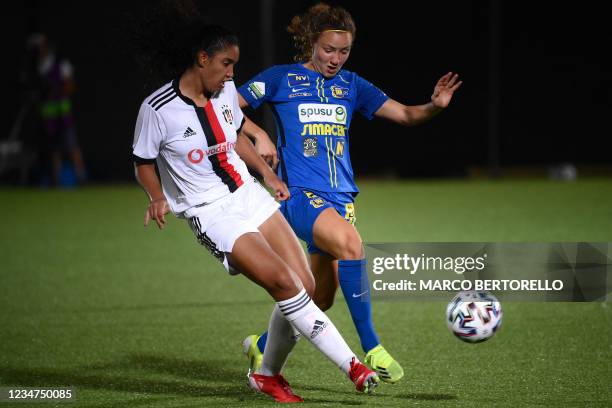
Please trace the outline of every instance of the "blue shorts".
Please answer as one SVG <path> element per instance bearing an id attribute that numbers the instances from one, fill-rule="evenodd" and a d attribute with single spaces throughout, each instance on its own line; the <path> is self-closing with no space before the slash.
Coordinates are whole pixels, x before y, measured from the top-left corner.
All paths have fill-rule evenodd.
<path id="1" fill-rule="evenodd" d="M 320 192 L 299 187 L 292 187 L 289 189 L 291 196 L 289 200 L 281 202 L 280 210 L 298 237 L 302 240 L 306 242 L 309 254 L 325 252 L 318 248 L 314 245 L 313 234 L 313 227 L 316 220 L 322 211 L 328 208 L 335 208 L 337 212 L 351 224 L 355 224 L 356 220 L 354 206 L 354 194 L 346 192 L 338 193 Z"/>

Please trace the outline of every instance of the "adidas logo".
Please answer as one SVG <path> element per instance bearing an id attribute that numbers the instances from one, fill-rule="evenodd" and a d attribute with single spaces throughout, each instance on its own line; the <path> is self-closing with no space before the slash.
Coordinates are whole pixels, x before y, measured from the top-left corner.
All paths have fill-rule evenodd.
<path id="1" fill-rule="evenodd" d="M 196 135 L 196 132 L 194 131 L 189 127 L 188 126 L 183 135 L 184 138 L 187 138 L 191 136 Z"/>
<path id="2" fill-rule="evenodd" d="M 328 323 L 323 321 L 315 320 L 312 333 L 311 334 L 310 338 L 313 339 L 318 335 L 327 327 Z"/>

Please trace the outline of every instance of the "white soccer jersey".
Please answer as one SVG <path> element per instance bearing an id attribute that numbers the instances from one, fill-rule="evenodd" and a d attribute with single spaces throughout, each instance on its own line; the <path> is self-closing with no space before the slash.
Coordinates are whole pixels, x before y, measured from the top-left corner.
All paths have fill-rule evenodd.
<path id="1" fill-rule="evenodd" d="M 187 209 L 194 206 L 215 201 L 233 192 L 251 178 L 245 164 L 235 151 L 236 136 L 244 121 L 244 117 L 239 105 L 236 89 L 233 81 L 225 82 L 225 86 L 218 94 L 211 98 L 204 108 L 196 106 L 191 99 L 181 94 L 177 79 L 163 86 L 145 99 L 140 108 L 135 131 L 133 147 L 133 155 L 143 159 L 156 159 L 160 174 L 164 194 L 173 212 L 179 216 Z"/>

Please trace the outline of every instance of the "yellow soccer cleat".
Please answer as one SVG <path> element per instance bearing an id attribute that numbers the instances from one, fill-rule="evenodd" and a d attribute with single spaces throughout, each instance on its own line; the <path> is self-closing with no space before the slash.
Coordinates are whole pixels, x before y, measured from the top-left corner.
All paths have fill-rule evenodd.
<path id="1" fill-rule="evenodd" d="M 382 381 L 389 383 L 397 383 L 404 375 L 404 371 L 398 362 L 379 344 L 379 345 L 372 349 L 366 354 L 365 359 L 366 364 L 376 371 Z"/>
<path id="2" fill-rule="evenodd" d="M 263 353 L 258 349 L 257 342 L 260 336 L 256 335 L 251 335 L 246 338 L 242 341 L 243 352 L 249 360 L 249 370 L 247 376 L 250 377 L 250 375 L 256 373 L 260 367 L 262 363 L 263 359 Z"/>

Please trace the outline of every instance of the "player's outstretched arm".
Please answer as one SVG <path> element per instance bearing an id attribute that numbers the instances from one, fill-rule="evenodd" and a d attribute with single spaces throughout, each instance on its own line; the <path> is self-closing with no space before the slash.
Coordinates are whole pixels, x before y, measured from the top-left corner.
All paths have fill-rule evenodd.
<path id="1" fill-rule="evenodd" d="M 429 103 L 422 105 L 405 105 L 392 99 L 387 100 L 375 114 L 376 117 L 386 119 L 404 126 L 414 126 L 428 121 L 439 113 L 450 104 L 454 93 L 461 85 L 463 81 L 458 81 L 458 75 L 450 72 L 440 78 L 436 84 Z"/>

